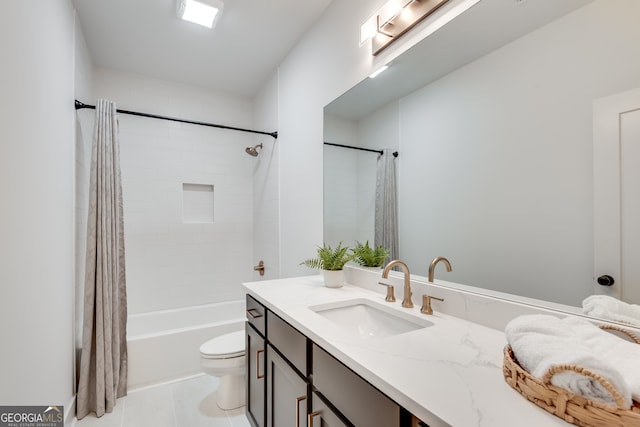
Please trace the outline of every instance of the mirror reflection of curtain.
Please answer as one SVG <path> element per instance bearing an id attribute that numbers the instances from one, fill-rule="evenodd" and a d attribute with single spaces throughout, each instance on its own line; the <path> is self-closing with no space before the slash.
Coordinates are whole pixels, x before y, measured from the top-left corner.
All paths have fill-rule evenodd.
<path id="1" fill-rule="evenodd" d="M 391 260 L 398 259 L 398 237 L 397 214 L 396 178 L 395 167 L 395 158 L 393 154 L 394 149 L 386 148 L 378 158 L 376 182 L 375 217 L 374 244 L 377 246 L 381 245 L 389 251 L 389 256 L 385 263 Z"/>
<path id="2" fill-rule="evenodd" d="M 127 311 L 122 193 L 119 154 L 118 120 L 115 102 L 100 99 L 96 105 L 96 118 L 92 151 L 87 235 L 84 302 L 83 341 L 77 397 L 77 418 L 81 419 L 94 411 L 98 417 L 113 411 L 117 398 L 126 395 L 127 369 L 126 325 Z"/>

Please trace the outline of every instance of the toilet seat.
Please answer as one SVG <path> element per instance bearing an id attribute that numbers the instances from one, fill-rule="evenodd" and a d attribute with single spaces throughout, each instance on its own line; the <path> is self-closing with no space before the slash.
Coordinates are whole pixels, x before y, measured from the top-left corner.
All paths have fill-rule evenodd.
<path id="1" fill-rule="evenodd" d="M 244 356 L 245 352 L 245 332 L 241 330 L 236 332 L 225 334 L 210 340 L 201 345 L 200 352 L 202 357 L 208 359 L 226 359 Z"/>

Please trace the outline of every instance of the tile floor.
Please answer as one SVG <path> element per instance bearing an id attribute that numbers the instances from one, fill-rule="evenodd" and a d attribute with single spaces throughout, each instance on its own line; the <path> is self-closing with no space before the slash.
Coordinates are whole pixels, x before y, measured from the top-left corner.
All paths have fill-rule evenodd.
<path id="1" fill-rule="evenodd" d="M 145 427 L 149 426 L 160 427 L 250 427 L 243 408 L 230 411 L 224 411 L 218 408 L 215 401 L 218 379 L 207 375 L 203 375 L 176 382 L 130 392 L 126 397 L 119 399 L 113 412 L 97 419 L 94 413 L 75 423 L 75 427 Z"/>

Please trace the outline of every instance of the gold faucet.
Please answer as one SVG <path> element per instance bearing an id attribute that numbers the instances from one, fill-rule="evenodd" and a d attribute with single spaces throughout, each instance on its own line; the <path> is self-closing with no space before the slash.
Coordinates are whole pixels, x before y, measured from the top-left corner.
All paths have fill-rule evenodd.
<path id="1" fill-rule="evenodd" d="M 436 257 L 431 263 L 428 272 L 428 282 L 433 283 L 434 279 L 434 271 L 437 264 L 441 261 L 445 263 L 446 268 L 448 272 L 452 272 L 452 268 L 450 262 L 444 257 Z"/>
<path id="2" fill-rule="evenodd" d="M 427 295 L 423 295 L 423 301 L 421 309 L 421 313 L 429 315 L 433 315 L 433 310 L 431 305 L 431 301 L 433 300 L 444 301 L 444 300 L 445 299 Z"/>
<path id="3" fill-rule="evenodd" d="M 402 307 L 409 308 L 413 308 L 413 304 L 411 299 L 412 291 L 411 293 L 410 274 L 409 269 L 407 265 L 403 262 L 399 260 L 393 260 L 385 267 L 382 273 L 382 278 L 384 279 L 388 278 L 389 271 L 396 265 L 400 266 L 403 270 L 404 274 L 404 295 L 402 303 Z"/>

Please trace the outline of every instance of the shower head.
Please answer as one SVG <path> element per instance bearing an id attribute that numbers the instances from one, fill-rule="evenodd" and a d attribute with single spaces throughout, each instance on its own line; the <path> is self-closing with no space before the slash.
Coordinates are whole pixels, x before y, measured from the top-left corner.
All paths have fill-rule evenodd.
<path id="1" fill-rule="evenodd" d="M 245 150 L 246 153 L 254 157 L 255 157 L 259 154 L 258 149 L 262 149 L 263 146 L 262 143 L 259 144 L 253 147 L 247 147 Z"/>

